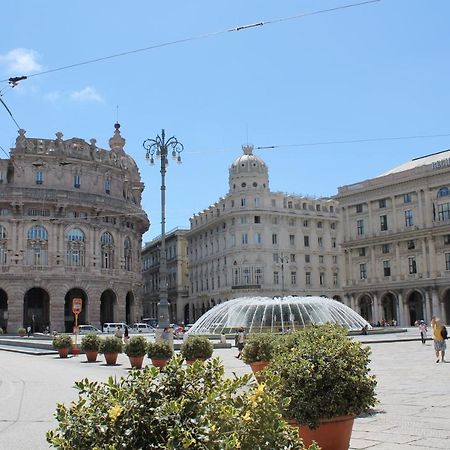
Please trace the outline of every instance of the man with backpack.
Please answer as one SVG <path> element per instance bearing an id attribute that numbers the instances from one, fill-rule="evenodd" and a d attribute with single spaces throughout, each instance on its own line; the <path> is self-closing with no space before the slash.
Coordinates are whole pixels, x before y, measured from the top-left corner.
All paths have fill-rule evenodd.
<path id="1" fill-rule="evenodd" d="M 444 361 L 446 346 L 446 341 L 448 337 L 447 329 L 441 319 L 437 319 L 432 321 L 433 333 L 434 347 L 437 359 L 435 363 L 439 363 L 440 361 L 439 357 L 441 356 L 441 362 L 445 362 Z"/>

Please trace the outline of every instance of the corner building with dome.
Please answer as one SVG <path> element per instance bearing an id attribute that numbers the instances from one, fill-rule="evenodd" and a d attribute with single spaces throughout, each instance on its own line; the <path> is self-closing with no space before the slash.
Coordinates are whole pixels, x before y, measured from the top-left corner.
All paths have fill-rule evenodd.
<path id="1" fill-rule="evenodd" d="M 34 332 L 44 331 L 48 326 L 50 330 L 71 332 L 73 328 L 72 299 L 82 298 L 82 309 L 78 323 L 100 327 L 104 322 L 131 322 L 140 320 L 142 312 L 142 281 L 140 258 L 142 235 L 150 226 L 147 217 L 141 206 L 141 195 L 144 188 L 136 162 L 124 152 L 125 139 L 120 135 L 120 125 L 116 123 L 114 134 L 109 141 L 110 151 L 97 147 L 95 138 L 88 143 L 79 138 L 63 139 L 63 133 L 56 133 L 56 139 L 27 138 L 25 130 L 21 130 L 8 159 L 0 160 L 0 326 L 14 334 L 19 327 L 32 326 Z"/>
<path id="2" fill-rule="evenodd" d="M 230 299 L 245 296 L 313 295 L 342 299 L 340 259 L 341 255 L 339 245 L 341 232 L 338 201 L 330 198 L 315 198 L 270 191 L 268 169 L 264 161 L 253 153 L 253 146 L 245 144 L 242 148 L 243 154 L 235 160 L 229 169 L 229 192 L 212 205 L 190 218 L 190 231 L 185 235 L 188 241 L 189 291 L 188 297 L 183 300 L 184 304 L 177 308 L 178 314 L 177 320 L 192 323 L 212 307 Z"/>

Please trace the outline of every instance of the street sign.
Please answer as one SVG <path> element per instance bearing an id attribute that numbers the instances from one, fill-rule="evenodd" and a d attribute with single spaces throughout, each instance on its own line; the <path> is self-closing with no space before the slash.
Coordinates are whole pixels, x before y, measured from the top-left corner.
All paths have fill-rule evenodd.
<path id="1" fill-rule="evenodd" d="M 73 314 L 77 315 L 81 313 L 82 309 L 82 299 L 80 298 L 73 298 L 72 303 L 72 310 Z"/>

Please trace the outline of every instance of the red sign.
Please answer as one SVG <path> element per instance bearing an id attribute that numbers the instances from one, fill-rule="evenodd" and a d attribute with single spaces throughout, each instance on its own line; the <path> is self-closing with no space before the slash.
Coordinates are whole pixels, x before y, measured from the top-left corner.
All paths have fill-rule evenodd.
<path id="1" fill-rule="evenodd" d="M 81 313 L 82 309 L 82 299 L 80 298 L 73 298 L 72 303 L 72 310 L 73 314 L 77 315 Z"/>

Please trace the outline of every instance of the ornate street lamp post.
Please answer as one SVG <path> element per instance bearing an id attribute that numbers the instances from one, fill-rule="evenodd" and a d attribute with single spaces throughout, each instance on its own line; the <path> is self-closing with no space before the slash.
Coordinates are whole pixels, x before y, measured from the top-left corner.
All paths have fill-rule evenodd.
<path id="1" fill-rule="evenodd" d="M 170 318 L 168 298 L 167 279 L 167 264 L 165 240 L 165 224 L 166 220 L 165 213 L 165 193 L 166 189 L 165 180 L 166 169 L 168 164 L 168 154 L 170 152 L 173 159 L 179 164 L 181 164 L 181 157 L 180 155 L 184 148 L 182 144 L 173 136 L 166 140 L 164 128 L 162 130 L 161 135 L 157 135 L 155 139 L 148 139 L 143 142 L 143 146 L 146 151 L 145 159 L 153 166 L 155 163 L 155 158 L 161 161 L 160 171 L 161 175 L 161 235 L 160 258 L 160 277 L 159 292 L 158 315 L 158 327 L 162 329 L 170 326 Z"/>

